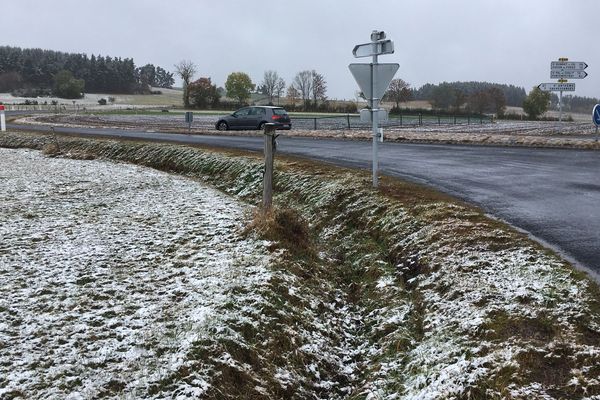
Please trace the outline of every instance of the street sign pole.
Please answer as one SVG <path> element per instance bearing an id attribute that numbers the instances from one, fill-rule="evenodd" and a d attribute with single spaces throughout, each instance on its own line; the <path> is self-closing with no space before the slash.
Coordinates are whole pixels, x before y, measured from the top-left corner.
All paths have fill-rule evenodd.
<path id="1" fill-rule="evenodd" d="M 395 53 L 392 40 L 385 40 L 386 37 L 385 32 L 373 30 L 371 34 L 371 42 L 357 45 L 353 48 L 353 54 L 355 58 L 367 57 L 372 57 L 372 62 L 369 64 L 351 64 L 348 66 L 366 99 L 370 102 L 370 109 L 361 110 L 361 122 L 363 113 L 370 117 L 370 121 L 372 124 L 372 183 L 374 188 L 378 188 L 378 171 L 379 167 L 378 154 L 378 143 L 380 136 L 380 130 L 378 127 L 380 120 L 386 120 L 387 116 L 385 112 L 379 109 L 381 100 L 385 93 L 394 75 L 399 68 L 399 64 L 386 63 L 378 64 L 378 55 L 389 54 Z"/>
<path id="2" fill-rule="evenodd" d="M 559 122 L 562 122 L 562 96 L 563 92 L 562 89 L 559 93 Z"/>
<path id="3" fill-rule="evenodd" d="M 375 95 L 375 90 L 377 82 L 376 66 L 378 62 L 378 56 L 376 53 L 377 47 L 376 40 L 374 40 L 372 35 L 373 47 L 373 51 L 374 53 L 372 59 L 371 72 L 371 83 L 372 91 L 371 89 L 372 96 L 371 100 L 372 106 L 371 112 L 372 116 L 372 134 L 373 138 L 372 153 L 372 184 L 374 188 L 378 188 L 378 125 L 379 115 L 378 110 L 379 106 L 379 102 Z"/>

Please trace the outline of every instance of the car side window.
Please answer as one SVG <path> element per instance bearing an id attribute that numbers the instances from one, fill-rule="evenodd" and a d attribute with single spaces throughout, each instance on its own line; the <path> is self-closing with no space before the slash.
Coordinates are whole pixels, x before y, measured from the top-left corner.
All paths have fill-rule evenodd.
<path id="1" fill-rule="evenodd" d="M 247 116 L 249 113 L 250 109 L 248 108 L 244 108 L 239 110 L 234 113 L 235 116 L 240 117 Z"/>

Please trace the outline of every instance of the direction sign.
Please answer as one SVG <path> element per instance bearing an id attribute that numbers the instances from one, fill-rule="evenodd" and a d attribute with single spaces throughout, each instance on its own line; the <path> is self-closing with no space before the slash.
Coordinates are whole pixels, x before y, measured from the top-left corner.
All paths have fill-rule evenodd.
<path id="1" fill-rule="evenodd" d="M 559 61 L 552 61 L 551 64 L 551 69 L 554 70 L 584 70 L 588 67 L 587 63 L 583 62 L 579 62 Z"/>
<path id="2" fill-rule="evenodd" d="M 600 104 L 596 104 L 593 109 L 593 121 L 596 126 L 596 127 L 600 126 Z"/>
<path id="3" fill-rule="evenodd" d="M 586 71 L 580 70 L 564 70 L 552 69 L 550 78 L 553 79 L 582 79 L 584 78 L 588 75 Z"/>
<path id="4" fill-rule="evenodd" d="M 575 83 L 543 83 L 539 85 L 537 87 L 543 91 L 575 91 Z"/>
<path id="5" fill-rule="evenodd" d="M 399 64 L 395 63 L 382 63 L 378 64 L 350 64 L 349 68 L 364 96 L 367 100 L 376 99 L 381 99 L 388 87 L 395 74 L 399 68 Z M 374 92 L 372 89 L 372 75 L 374 71 L 377 77 Z"/>
<path id="6" fill-rule="evenodd" d="M 353 54 L 356 58 L 374 56 L 372 55 L 390 54 L 394 53 L 394 46 L 392 40 L 380 40 L 380 41 L 362 44 L 356 45 L 353 50 Z"/>

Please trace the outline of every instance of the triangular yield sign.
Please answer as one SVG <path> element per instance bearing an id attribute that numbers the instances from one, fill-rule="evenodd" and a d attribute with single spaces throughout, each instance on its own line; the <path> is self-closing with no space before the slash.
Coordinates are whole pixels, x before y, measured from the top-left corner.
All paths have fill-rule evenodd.
<path id="1" fill-rule="evenodd" d="M 371 100 L 373 98 L 381 99 L 388 87 L 395 74 L 399 68 L 399 64 L 393 63 L 369 64 L 359 64 L 350 64 L 349 68 L 364 95 L 367 100 Z M 376 74 L 376 83 L 374 93 L 372 93 L 372 74 L 373 70 Z"/>

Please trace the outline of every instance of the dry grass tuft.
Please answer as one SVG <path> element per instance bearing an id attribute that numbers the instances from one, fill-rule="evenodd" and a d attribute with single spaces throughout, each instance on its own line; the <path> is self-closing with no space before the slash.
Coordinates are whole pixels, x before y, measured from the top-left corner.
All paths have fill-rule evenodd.
<path id="1" fill-rule="evenodd" d="M 48 143 L 43 146 L 42 151 L 43 155 L 54 157 L 60 155 L 61 153 L 60 147 L 55 143 L 51 142 L 53 143 Z"/>
<path id="2" fill-rule="evenodd" d="M 252 220 L 247 228 L 248 230 L 257 232 L 260 237 L 274 242 L 273 248 L 283 247 L 289 250 L 295 255 L 313 256 L 314 254 L 308 223 L 297 211 L 291 208 L 278 208 L 274 207 L 266 211 L 261 209 L 256 210 Z"/>

